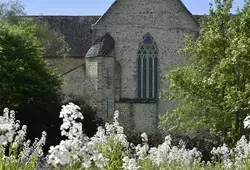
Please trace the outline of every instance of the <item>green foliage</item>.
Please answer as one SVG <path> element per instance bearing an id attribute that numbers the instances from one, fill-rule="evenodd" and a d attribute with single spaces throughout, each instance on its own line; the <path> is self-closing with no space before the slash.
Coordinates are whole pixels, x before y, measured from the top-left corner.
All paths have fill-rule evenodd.
<path id="1" fill-rule="evenodd" d="M 24 28 L 18 25 L 12 25 L 6 22 L 2 21 L 0 23 L 0 78 L 0 107 L 1 111 L 5 107 L 9 107 L 18 111 L 17 114 L 17 118 L 21 120 L 21 122 L 29 126 L 31 136 L 34 136 L 44 130 L 48 130 L 57 125 L 60 126 L 58 115 L 60 108 L 62 96 L 60 90 L 61 84 L 62 84 L 59 78 L 46 68 L 46 62 L 41 57 L 43 50 L 42 46 L 39 41 L 34 35 L 34 27 L 32 26 Z M 59 136 L 60 131 L 56 129 L 56 130 Z M 52 137 L 56 134 L 51 133 Z"/>
<path id="2" fill-rule="evenodd" d="M 65 41 L 64 36 L 53 30 L 47 22 L 42 20 L 38 18 L 34 19 L 26 16 L 25 9 L 21 2 L 17 0 L 13 0 L 15 1 L 10 1 L 5 3 L 1 3 L 0 6 L 0 20 L 3 21 L 7 22 L 12 25 L 17 25 L 21 26 L 25 28 L 32 26 L 34 27 L 34 34 L 39 40 L 42 46 L 45 50 L 44 49 L 43 55 L 48 56 L 65 57 L 70 49 L 68 45 Z"/>
<path id="3" fill-rule="evenodd" d="M 148 170 L 152 169 L 157 170 L 184 170 L 182 169 L 191 170 L 201 170 L 199 169 L 206 170 L 212 169 L 211 170 L 215 167 L 201 166 L 203 165 L 199 163 L 201 162 L 193 162 L 189 164 L 183 164 L 180 160 L 179 162 L 177 161 L 170 162 L 166 161 L 165 163 L 157 165 L 158 164 L 153 163 L 153 161 L 148 158 L 146 158 L 139 160 L 138 163 L 139 170 Z M 220 163 L 218 163 L 218 167 L 222 167 Z"/>
<path id="4" fill-rule="evenodd" d="M 156 167 L 150 159 L 146 158 L 144 159 L 139 161 L 137 166 L 141 168 L 139 168 L 140 170 L 147 169 L 156 169 Z"/>
<path id="5" fill-rule="evenodd" d="M 14 24 L 18 23 L 18 19 L 17 16 L 20 15 L 25 15 L 24 8 L 21 3 L 20 1 L 8 1 L 5 3 L 1 3 L 0 6 L 0 20 L 9 22 L 10 23 Z"/>
<path id="6" fill-rule="evenodd" d="M 11 146 L 7 148 L 6 146 L 0 145 L 0 148 L 6 148 L 5 152 L 4 153 L 3 149 L 0 149 L 0 170 L 18 170 L 22 169 L 27 170 L 34 170 L 38 166 L 39 162 L 37 155 L 33 155 L 30 160 L 26 162 L 22 162 L 22 157 L 20 153 L 19 151 L 18 153 L 18 149 L 13 149 Z M 13 154 L 10 153 L 8 158 L 6 157 L 6 153 L 8 149 L 12 150 L 12 152 Z"/>
<path id="7" fill-rule="evenodd" d="M 46 69 L 46 65 L 43 59 L 40 58 L 43 51 L 42 47 L 37 39 L 33 36 L 33 26 L 25 29 L 19 26 L 11 25 L 2 21 L 0 24 L 0 75 L 1 79 L 0 90 L 1 97 L 0 98 L 0 102 L 2 107 L 16 107 L 23 103 L 42 102 L 41 96 L 48 94 L 54 94 L 60 87 L 61 83 L 55 75 Z M 53 96 L 47 96 L 49 100 Z"/>
<path id="8" fill-rule="evenodd" d="M 110 170 L 118 170 L 122 169 L 123 164 L 123 160 L 122 160 L 125 154 L 125 149 L 121 144 L 116 142 L 114 137 L 111 137 L 107 142 L 101 143 L 98 147 L 98 152 L 103 154 L 104 157 L 109 159 L 108 165 L 107 165 L 103 168 Z"/>
<path id="9" fill-rule="evenodd" d="M 20 2 L 15 0 L 0 4 L 0 78 L 0 107 L 1 111 L 5 107 L 9 107 L 17 111 L 17 118 L 22 121 L 20 122 L 29 126 L 29 138 L 33 139 L 38 134 L 44 130 L 50 132 L 47 141 L 47 146 L 44 150 L 48 150 L 48 146 L 58 143 L 60 140 L 60 131 L 59 129 L 61 122 L 58 117 L 61 107 L 61 102 L 63 97 L 61 93 L 61 87 L 62 83 L 58 76 L 55 75 L 53 71 L 48 70 L 46 62 L 41 57 L 48 54 L 54 56 L 65 56 L 68 51 L 68 46 L 63 37 L 55 32 L 48 24 L 37 19 L 35 20 L 25 16 L 24 8 Z"/>
<path id="10" fill-rule="evenodd" d="M 232 6 L 232 0 L 215 0 L 216 8 L 211 7 L 210 14 L 204 19 L 198 39 L 193 41 L 190 37 L 186 39 L 186 48 L 181 51 L 191 57 L 185 64 L 174 69 L 168 75 L 170 86 L 170 91 L 169 98 L 178 102 L 177 108 L 161 118 L 161 126 L 167 125 L 169 130 L 188 133 L 209 129 L 211 134 L 221 137 L 221 142 L 225 142 L 229 144 L 234 144 L 246 132 L 243 127 L 243 120 L 250 112 L 249 102 L 250 100 L 250 35 L 250 2 L 246 1 L 242 10 L 238 9 L 237 14 L 233 16 L 229 13 Z"/>
<path id="11" fill-rule="evenodd" d="M 50 26 L 47 22 L 39 20 L 29 19 L 26 18 L 25 22 L 29 21 L 28 24 L 35 25 L 35 35 L 40 41 L 43 47 L 45 47 L 45 51 L 44 54 L 45 56 L 60 57 L 66 57 L 70 49 L 64 38 L 64 36 L 56 32 Z"/>
<path id="12" fill-rule="evenodd" d="M 58 76 L 56 76 L 53 72 L 48 70 L 46 62 L 40 57 L 43 55 L 46 48 L 41 40 L 37 35 L 38 25 L 32 24 L 28 24 L 32 20 L 20 20 L 15 16 L 18 14 L 23 14 L 23 7 L 18 3 L 11 3 L 9 4 L 1 4 L 0 9 L 1 18 L 0 23 L 0 78 L 1 76 L 0 85 L 0 109 L 7 107 L 17 110 L 17 118 L 21 120 L 21 123 L 29 126 L 30 128 L 28 137 L 32 139 L 38 134 L 42 132 L 43 130 L 50 131 L 50 136 L 48 136 L 48 145 L 59 141 L 60 131 L 54 127 L 59 127 L 61 123 L 58 116 L 61 106 L 62 95 L 60 89 L 62 83 Z"/>

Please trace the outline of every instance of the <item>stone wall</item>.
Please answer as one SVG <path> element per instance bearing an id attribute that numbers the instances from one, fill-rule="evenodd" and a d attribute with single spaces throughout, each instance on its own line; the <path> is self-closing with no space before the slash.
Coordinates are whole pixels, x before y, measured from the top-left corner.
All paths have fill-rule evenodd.
<path id="1" fill-rule="evenodd" d="M 107 121 L 112 121 L 115 108 L 114 104 L 115 100 L 119 100 L 120 98 L 120 68 L 119 64 L 115 61 L 114 57 L 103 57 L 99 56 L 101 57 L 95 57 L 96 60 L 98 60 L 98 68 L 97 89 L 97 112 L 100 117 Z"/>
<path id="2" fill-rule="evenodd" d="M 136 98 L 136 65 L 137 51 L 139 44 L 142 39 L 143 35 L 149 32 L 153 37 L 157 43 L 159 50 L 160 81 L 165 81 L 165 74 L 177 64 L 181 63 L 187 58 L 184 56 L 180 56 L 177 52 L 184 44 L 184 38 L 187 33 L 196 34 L 198 31 L 198 26 L 196 22 L 180 3 L 179 0 L 135 0 L 117 0 L 113 6 L 109 10 L 93 28 L 94 33 L 96 38 L 107 32 L 109 32 L 115 40 L 116 45 L 115 50 L 116 60 L 121 64 L 122 74 L 122 98 Z M 162 83 L 160 89 L 165 88 Z"/>
<path id="3" fill-rule="evenodd" d="M 56 73 L 60 75 L 63 75 L 62 78 L 64 82 L 63 86 L 62 87 L 63 93 L 67 94 L 67 95 L 71 94 L 71 93 L 76 95 L 81 94 L 82 94 L 83 90 L 83 85 L 84 79 L 83 75 L 84 69 L 84 63 L 85 63 L 84 59 L 78 58 L 79 59 L 73 58 L 64 58 L 66 59 L 58 58 L 48 58 L 48 66 L 53 69 L 55 69 Z M 73 69 L 75 69 L 74 71 L 70 71 Z"/>
<path id="4" fill-rule="evenodd" d="M 142 133 L 145 132 L 150 135 L 150 134 L 157 133 L 158 118 L 157 115 L 157 103 L 144 103 L 124 102 L 116 102 L 116 109 L 119 110 L 120 114 L 120 122 L 125 129 L 126 133 L 131 135 L 132 134 Z M 153 113 L 151 114 L 148 113 Z"/>
<path id="5" fill-rule="evenodd" d="M 186 35 L 188 34 L 193 37 L 197 36 L 199 29 L 198 23 L 179 0 L 117 0 L 102 17 L 97 24 L 93 26 L 94 40 L 108 32 L 115 39 L 115 59 L 121 64 L 121 99 L 137 99 L 137 94 L 136 90 L 137 84 L 137 73 L 136 66 L 137 52 L 139 44 L 142 40 L 143 35 L 149 32 L 152 35 L 158 46 L 159 52 L 159 66 L 159 92 L 168 89 L 168 83 L 165 75 L 178 64 L 183 63 L 188 57 L 178 53 L 179 49 L 184 47 L 184 40 Z M 127 114 L 127 108 L 130 107 L 134 108 L 134 113 L 136 116 L 131 118 L 136 126 L 136 130 L 140 131 L 146 129 L 145 123 L 148 127 L 157 126 L 158 114 L 165 114 L 169 108 L 173 107 L 173 103 L 160 99 L 154 104 L 137 103 L 131 104 L 116 104 L 116 109 L 120 109 L 122 114 Z M 123 119 L 128 119 L 125 115 Z M 150 128 L 147 130 L 154 129 L 155 128 Z M 133 126 L 129 124 L 126 126 Z"/>
<path id="6" fill-rule="evenodd" d="M 78 58 L 64 58 L 66 59 L 58 58 L 48 58 L 48 65 L 51 69 L 55 69 L 57 74 L 61 75 L 64 82 L 62 89 L 66 97 L 66 100 L 70 100 L 69 95 L 76 95 L 77 97 L 81 97 L 91 106 L 97 108 L 98 116 L 108 121 L 112 121 L 115 108 L 115 101 L 120 101 L 120 65 L 115 61 L 114 57 L 99 57 L 89 58 L 84 59 Z M 107 103 L 112 100 L 113 106 L 109 103 Z"/>
<path id="7" fill-rule="evenodd" d="M 84 98 L 85 101 L 93 107 L 95 107 L 96 106 L 97 78 L 98 61 L 94 60 L 90 60 L 86 61 L 85 59 L 81 58 L 64 58 L 66 59 L 58 58 L 48 58 L 48 65 L 51 69 L 55 69 L 56 73 L 60 75 L 64 82 L 63 87 L 62 85 L 62 90 L 66 97 L 66 100 L 70 100 L 69 95 L 76 95 L 76 96 Z"/>

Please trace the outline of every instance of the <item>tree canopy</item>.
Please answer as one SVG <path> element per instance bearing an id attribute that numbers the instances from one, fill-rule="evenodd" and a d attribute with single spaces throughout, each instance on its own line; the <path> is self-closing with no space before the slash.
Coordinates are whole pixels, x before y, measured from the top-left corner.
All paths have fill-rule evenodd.
<path id="1" fill-rule="evenodd" d="M 61 122 L 58 117 L 61 107 L 63 96 L 61 92 L 61 88 L 62 82 L 58 75 L 48 68 L 46 62 L 42 57 L 44 54 L 52 48 L 57 55 L 63 56 L 66 51 L 63 50 L 65 41 L 58 35 L 45 23 L 34 21 L 24 17 L 19 18 L 17 14 L 23 14 L 23 8 L 17 1 L 16 3 L 12 2 L 11 4 L 2 4 L 0 7 L 0 86 L 0 110 L 2 110 L 6 107 L 17 111 L 16 117 L 21 121 L 21 124 L 26 124 L 29 128 L 29 136 L 31 139 L 35 137 L 44 130 L 50 132 L 48 139 L 48 145 L 56 144 L 54 143 L 59 140 L 60 133 L 59 129 Z"/>
<path id="2" fill-rule="evenodd" d="M 34 35 L 35 28 L 32 26 L 24 28 L 20 26 L 16 25 L 11 25 L 5 22 L 0 22 L 0 75 L 1 79 L 0 84 L 0 104 L 5 107 L 15 107 L 23 103 L 42 102 L 43 97 L 47 96 L 47 100 L 52 100 L 51 96 L 47 94 L 53 94 L 59 90 L 61 85 L 61 81 L 59 81 L 58 77 L 46 68 L 46 63 L 41 57 L 43 51 L 43 47 L 39 41 Z"/>
<path id="3" fill-rule="evenodd" d="M 24 28 L 33 25 L 34 29 L 34 34 L 39 40 L 44 49 L 42 56 L 45 55 L 61 57 L 65 57 L 69 51 L 69 47 L 65 40 L 63 35 L 51 28 L 51 26 L 45 21 L 41 20 L 37 18 L 35 19 L 31 17 L 26 16 L 25 9 L 21 2 L 17 0 L 15 1 L 10 1 L 5 3 L 1 3 L 0 6 L 0 20 L 8 23 L 12 25 L 18 25 L 24 27 Z"/>
<path id="4" fill-rule="evenodd" d="M 211 6 L 209 15 L 204 17 L 200 31 L 199 37 L 195 40 L 188 38 L 186 40 L 186 47 L 180 51 L 190 56 L 186 63 L 177 67 L 168 74 L 169 84 L 169 92 L 168 97 L 178 103 L 176 108 L 170 111 L 165 115 L 161 117 L 161 125 L 166 126 L 170 131 L 190 133 L 208 129 L 211 134 L 220 137 L 221 141 L 233 144 L 243 135 L 246 134 L 243 125 L 243 121 L 246 116 L 250 114 L 250 35 L 250 1 L 245 1 L 243 9 L 238 9 L 236 15 L 231 15 L 230 10 L 232 7 L 233 0 L 215 0 L 215 9 Z"/>

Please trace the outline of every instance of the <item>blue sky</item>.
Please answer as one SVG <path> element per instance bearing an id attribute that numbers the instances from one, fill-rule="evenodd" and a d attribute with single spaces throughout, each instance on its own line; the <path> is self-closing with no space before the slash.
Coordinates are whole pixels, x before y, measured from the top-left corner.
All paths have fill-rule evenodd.
<path id="1" fill-rule="evenodd" d="M 25 5 L 27 13 L 27 14 L 32 15 L 41 15 L 39 14 L 48 15 L 99 15 L 103 14 L 114 1 L 115 0 L 19 0 Z M 209 3 L 214 1 L 212 0 L 182 0 L 182 1 L 193 14 L 204 14 L 208 13 L 209 7 Z M 234 7 L 233 12 L 237 6 L 242 6 L 244 2 L 244 0 L 234 0 Z M 9 1 L 7 0 L 0 0 L 0 2 Z"/>

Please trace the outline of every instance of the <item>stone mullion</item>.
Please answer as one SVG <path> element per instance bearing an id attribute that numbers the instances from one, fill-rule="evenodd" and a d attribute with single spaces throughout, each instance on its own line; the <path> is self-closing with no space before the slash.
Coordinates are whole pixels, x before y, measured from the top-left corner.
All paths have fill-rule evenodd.
<path id="1" fill-rule="evenodd" d="M 143 56 L 143 98 L 146 98 L 147 96 L 147 60 L 146 56 Z"/>
<path id="2" fill-rule="evenodd" d="M 142 99 L 143 95 L 143 77 L 144 79 L 143 74 L 143 56 L 140 57 L 141 61 L 141 96 L 140 96 Z"/>
<path id="3" fill-rule="evenodd" d="M 146 58 L 146 62 L 147 60 L 146 65 L 146 78 L 147 76 L 146 85 L 146 98 L 149 98 L 149 86 L 150 88 L 149 83 L 150 83 L 149 80 L 149 70 L 150 72 L 149 67 L 149 56 L 150 56 L 147 51 Z"/>

